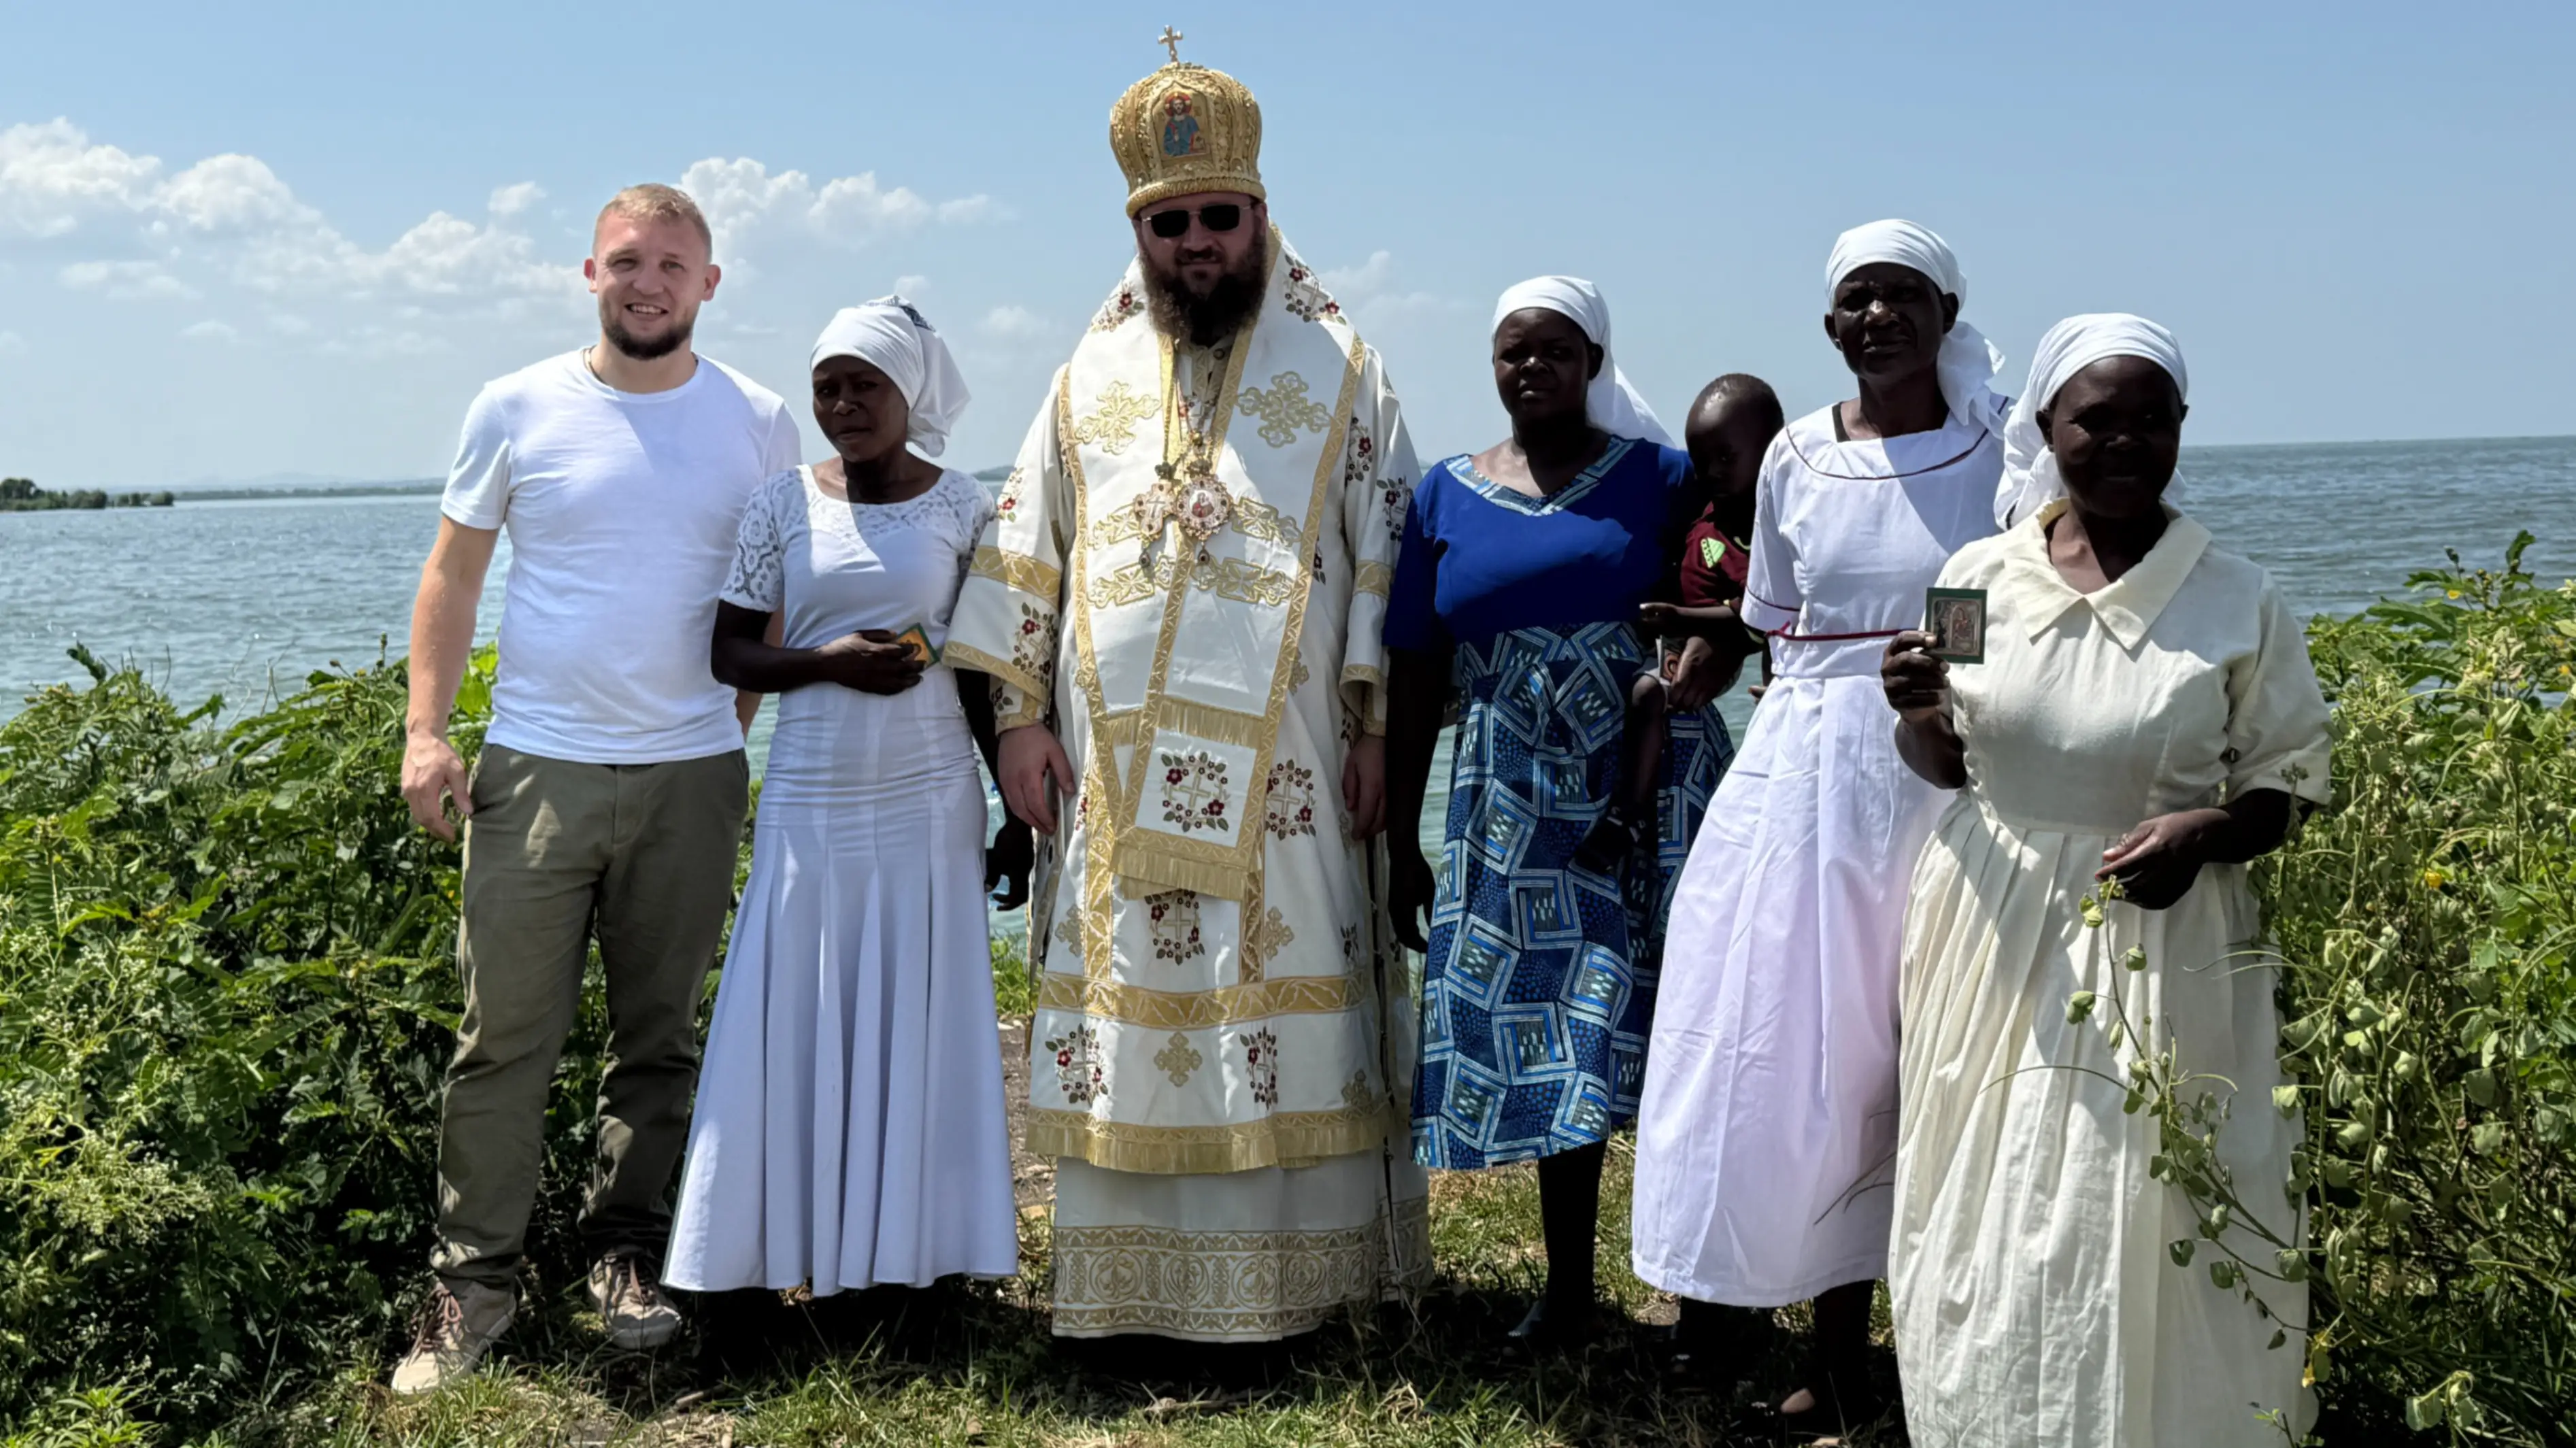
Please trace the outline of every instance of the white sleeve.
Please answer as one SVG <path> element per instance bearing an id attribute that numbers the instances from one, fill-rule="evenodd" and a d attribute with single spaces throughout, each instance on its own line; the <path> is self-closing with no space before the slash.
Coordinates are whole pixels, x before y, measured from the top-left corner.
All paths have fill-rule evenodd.
<path id="1" fill-rule="evenodd" d="M 735 558 L 719 596 L 725 602 L 757 612 L 776 614 L 783 606 L 784 527 L 778 511 L 784 491 L 773 477 L 753 493 L 739 525 Z"/>
<path id="2" fill-rule="evenodd" d="M 2277 789 L 2320 806 L 2330 802 L 2330 711 L 2322 695 L 2300 622 L 2268 576 L 2260 593 L 2261 625 L 2257 652 L 2231 663 L 2226 683 L 2230 707 L 2227 734 L 2231 764 L 2228 785 L 2231 798 L 2256 789 Z"/>
<path id="3" fill-rule="evenodd" d="M 802 446 L 798 427 L 792 410 L 782 403 L 769 418 L 768 435 L 763 444 L 763 476 L 770 477 L 797 468 L 802 460 Z"/>
<path id="4" fill-rule="evenodd" d="M 1774 438 L 1758 476 L 1755 515 L 1744 600 L 1740 615 L 1746 625 L 1763 634 L 1780 634 L 1795 627 L 1803 609 L 1803 593 L 1797 579 L 1797 557 L 1779 522 L 1781 492 L 1791 472 L 1794 451 L 1786 445 L 1786 431 Z"/>
<path id="5" fill-rule="evenodd" d="M 442 499 L 441 513 L 461 526 L 498 531 L 506 519 L 512 483 L 512 447 L 505 404 L 488 385 L 477 395 L 467 411 L 457 453 Z"/>

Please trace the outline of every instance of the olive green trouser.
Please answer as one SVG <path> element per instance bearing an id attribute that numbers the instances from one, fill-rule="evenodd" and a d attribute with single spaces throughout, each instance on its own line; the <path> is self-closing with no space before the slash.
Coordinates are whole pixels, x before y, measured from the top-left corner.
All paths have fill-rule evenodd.
<path id="1" fill-rule="evenodd" d="M 459 961 L 466 996 L 456 1053 L 446 1075 L 439 1153 L 438 1234 L 431 1265 L 447 1278 L 499 1287 L 514 1281 L 539 1188 L 550 1082 L 577 1014 L 589 942 L 595 932 L 605 976 L 611 1039 L 597 1104 L 597 1157 L 579 1225 L 589 1257 L 620 1248 L 660 1253 L 668 1231 L 667 1189 L 684 1146 L 697 1066 L 696 1013 L 729 905 L 749 788 L 744 753 L 649 765 L 576 764 L 487 745 L 477 762 L 470 791 L 475 809 L 465 826 Z"/>

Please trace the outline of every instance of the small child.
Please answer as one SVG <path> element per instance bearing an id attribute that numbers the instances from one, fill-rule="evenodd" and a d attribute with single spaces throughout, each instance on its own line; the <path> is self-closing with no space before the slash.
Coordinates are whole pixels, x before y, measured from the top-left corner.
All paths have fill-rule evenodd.
<path id="1" fill-rule="evenodd" d="M 1640 625 L 1662 641 L 1659 670 L 1638 675 L 1629 695 L 1619 788 L 1608 820 L 1631 845 L 1652 825 L 1671 714 L 1693 714 L 1733 685 L 1745 659 L 1761 645 L 1742 625 L 1737 611 L 1747 574 L 1756 485 L 1763 456 L 1786 422 L 1774 390 L 1759 377 L 1737 373 L 1717 377 L 1696 397 L 1686 420 L 1684 442 L 1691 458 L 1701 511 L 1685 534 L 1662 600 L 1640 605 Z M 1681 689 L 1683 662 L 1695 643 L 1707 657 L 1695 687 Z M 1770 660 L 1764 651 L 1765 682 Z"/>

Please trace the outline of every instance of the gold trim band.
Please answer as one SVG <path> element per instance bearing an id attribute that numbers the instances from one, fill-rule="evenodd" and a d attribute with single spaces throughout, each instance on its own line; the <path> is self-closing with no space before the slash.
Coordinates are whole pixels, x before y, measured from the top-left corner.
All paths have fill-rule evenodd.
<path id="1" fill-rule="evenodd" d="M 1114 1020 L 1161 1031 L 1206 1029 L 1289 1014 L 1339 1014 L 1356 1008 L 1352 980 L 1349 976 L 1275 977 L 1196 992 L 1161 992 L 1107 978 L 1089 979 L 1061 972 L 1048 972 L 1039 976 L 1036 1009 L 1080 1012 L 1093 1019 Z"/>

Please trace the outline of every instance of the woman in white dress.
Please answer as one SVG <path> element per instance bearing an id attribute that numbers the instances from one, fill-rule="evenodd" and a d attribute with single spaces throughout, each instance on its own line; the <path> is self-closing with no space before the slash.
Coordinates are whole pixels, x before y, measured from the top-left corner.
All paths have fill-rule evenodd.
<path id="1" fill-rule="evenodd" d="M 985 798 L 974 755 L 994 747 L 987 680 L 936 663 L 973 549 L 995 506 L 979 482 L 931 462 L 969 396 L 943 341 L 907 302 L 889 297 L 840 312 L 813 350 L 814 415 L 839 456 L 771 478 L 749 505 L 716 623 L 712 668 L 726 684 L 782 695 L 754 829 L 754 864 L 737 915 L 709 1035 L 665 1281 L 694 1290 L 809 1287 L 817 1295 L 887 1283 L 921 1287 L 952 1274 L 1002 1278 L 1018 1270 L 1016 1225 L 988 944 Z M 1025 827 L 1007 827 L 996 856 L 1027 851 Z"/>
<path id="2" fill-rule="evenodd" d="M 1989 387 L 2000 358 L 1958 315 L 1965 285 L 1947 245 L 1924 227 L 1889 220 L 1844 233 L 1829 260 L 1827 331 L 1857 379 L 1858 397 L 1795 421 L 1771 444 L 1760 475 L 1743 619 L 1769 637 L 1776 672 L 1691 850 L 1672 910 L 1640 1112 L 1631 1259 L 1640 1278 L 1686 1299 L 1764 1309 L 1815 1298 L 1816 1368 L 1778 1406 L 1802 1427 L 1869 1415 L 1865 1360 L 1872 1282 L 1884 1272 L 1896 1127 L 1897 968 L 1906 883 L 1942 796 L 1898 759 L 1877 669 L 1887 638 L 1922 621 L 1926 588 L 1955 550 L 1994 531 L 2004 403 Z"/>
<path id="3" fill-rule="evenodd" d="M 2169 332 L 2138 317 L 2070 317 L 2044 337 L 2010 431 L 2010 491 L 2043 507 L 2004 534 L 1968 546 L 1943 570 L 1941 584 L 1986 592 L 1983 662 L 1943 665 L 1914 631 L 1889 645 L 1883 672 L 1905 759 L 1931 784 L 1959 790 L 1915 870 L 1904 948 L 1902 1083 L 1890 1288 L 1912 1441 L 1997 1448 L 2255 1448 L 2304 1433 L 2305 1287 L 2276 1273 L 2304 1237 L 2300 1210 L 2283 1195 L 2300 1126 L 2273 1109 L 2279 1022 L 2245 863 L 2281 843 L 2297 800 L 2327 799 L 2328 717 L 2298 623 L 2262 569 L 2213 545 L 2206 529 L 2162 502 L 2179 446 L 2187 374 Z M 2219 1220 L 2155 1168 L 2177 1126 L 2130 1097 L 2130 1063 L 2169 1050 L 2218 1125 L 2214 1157 L 2240 1200 Z"/>

